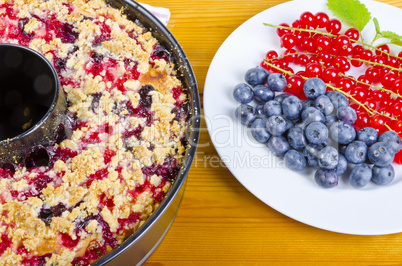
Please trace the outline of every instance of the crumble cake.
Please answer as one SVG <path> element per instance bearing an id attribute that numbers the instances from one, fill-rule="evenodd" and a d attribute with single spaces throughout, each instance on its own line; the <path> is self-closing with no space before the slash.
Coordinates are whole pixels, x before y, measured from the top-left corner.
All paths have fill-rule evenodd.
<path id="1" fill-rule="evenodd" d="M 0 167 L 0 265 L 88 265 L 118 246 L 144 223 L 164 198 L 180 169 L 186 146 L 185 132 L 187 128 L 188 110 L 186 94 L 176 72 L 169 52 L 144 27 L 127 19 L 120 10 L 107 6 L 103 0 L 0 0 L 0 42 L 25 45 L 41 53 L 54 65 L 68 102 L 68 112 L 64 130 L 60 132 L 54 145 L 33 147 L 22 162 L 11 162 Z"/>

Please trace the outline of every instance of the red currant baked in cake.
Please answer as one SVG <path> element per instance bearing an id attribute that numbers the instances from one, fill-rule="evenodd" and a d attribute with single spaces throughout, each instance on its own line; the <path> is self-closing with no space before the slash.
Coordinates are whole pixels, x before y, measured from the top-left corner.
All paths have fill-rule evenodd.
<path id="1" fill-rule="evenodd" d="M 164 199 L 180 169 L 187 142 L 185 138 L 189 113 L 186 94 L 178 77 L 170 54 L 152 35 L 148 30 L 128 19 L 118 10 L 106 5 L 103 0 L 14 0 L 0 0 L 0 42 L 25 45 L 41 53 L 54 65 L 68 103 L 68 111 L 64 128 L 52 146 L 33 147 L 22 162 L 11 162 L 0 167 L 0 265 L 88 265 L 118 246 L 142 225 Z"/>

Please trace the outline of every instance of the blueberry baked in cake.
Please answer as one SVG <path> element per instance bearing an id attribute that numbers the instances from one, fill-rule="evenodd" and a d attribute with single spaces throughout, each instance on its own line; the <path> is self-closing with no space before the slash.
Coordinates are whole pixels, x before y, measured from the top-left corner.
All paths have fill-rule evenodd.
<path id="1" fill-rule="evenodd" d="M 144 27 L 126 18 L 121 11 L 108 6 L 101 0 L 77 0 L 73 1 L 49 0 L 0 0 L 0 42 L 18 44 L 29 47 L 41 53 L 54 65 L 68 103 L 65 130 L 59 134 L 52 145 L 33 147 L 22 162 L 11 162 L 0 167 L 0 265 L 88 265 L 118 246 L 142 225 L 164 199 L 180 169 L 187 143 L 185 135 L 189 113 L 186 94 L 169 53 Z"/>

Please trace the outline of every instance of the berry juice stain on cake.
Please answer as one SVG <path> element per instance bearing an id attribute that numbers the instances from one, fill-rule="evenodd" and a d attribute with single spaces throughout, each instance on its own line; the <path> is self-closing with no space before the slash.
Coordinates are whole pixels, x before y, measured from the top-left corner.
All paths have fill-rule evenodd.
<path id="1" fill-rule="evenodd" d="M 43 55 L 55 69 L 45 72 L 37 61 L 15 51 L 0 53 L 0 139 L 12 138 L 33 128 L 43 117 L 47 118 L 53 106 L 54 95 L 59 87 L 65 97 L 67 110 L 62 125 L 55 129 L 53 142 L 30 147 L 18 162 L 0 165 L 0 227 L 5 228 L 1 235 L 0 254 L 0 264 L 5 261 L 15 265 L 89 265 L 120 245 L 143 225 L 164 200 L 180 172 L 188 143 L 186 136 L 189 114 L 188 99 L 170 51 L 157 41 L 150 32 L 134 22 L 126 19 L 120 11 L 109 6 L 102 0 L 79 1 L 33 0 L 28 3 L 19 2 L 0 4 L 0 42 L 27 46 Z M 56 73 L 61 87 L 48 81 Z"/>

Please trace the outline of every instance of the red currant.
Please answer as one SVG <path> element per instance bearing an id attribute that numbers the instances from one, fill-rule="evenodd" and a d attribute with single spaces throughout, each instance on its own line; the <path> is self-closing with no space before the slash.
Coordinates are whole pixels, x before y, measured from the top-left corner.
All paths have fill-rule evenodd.
<path id="1" fill-rule="evenodd" d="M 326 51 L 330 50 L 331 46 L 331 39 L 327 36 L 322 36 L 318 38 L 317 39 L 315 43 L 316 47 L 318 51 Z"/>
<path id="2" fill-rule="evenodd" d="M 294 35 L 293 35 L 289 33 L 285 33 L 281 38 L 281 46 L 287 49 L 290 49 L 294 47 L 296 43 L 296 39 L 295 39 Z"/>
<path id="3" fill-rule="evenodd" d="M 307 12 L 302 13 L 300 17 L 301 21 L 305 23 L 305 25 L 314 29 L 317 28 L 317 25 L 315 16 L 310 12 L 306 11 Z"/>
<path id="4" fill-rule="evenodd" d="M 386 64 L 393 67 L 398 68 L 399 68 L 400 64 L 400 60 L 397 58 L 393 56 L 388 56 L 386 59 Z"/>
<path id="5" fill-rule="evenodd" d="M 384 55 L 383 51 L 384 52 L 388 54 L 389 54 L 390 50 L 389 46 L 385 44 L 381 45 L 376 48 L 379 49 L 375 51 L 375 54 L 378 55 Z"/>
<path id="6" fill-rule="evenodd" d="M 378 105 L 377 102 L 372 99 L 367 99 L 364 103 L 364 104 L 373 110 L 376 110 Z"/>
<path id="7" fill-rule="evenodd" d="M 400 102 L 397 103 L 392 106 L 392 112 L 395 117 L 400 117 L 402 114 L 402 103 Z"/>
<path id="8" fill-rule="evenodd" d="M 284 52 L 284 57 L 282 58 L 286 60 L 290 63 L 295 63 L 297 59 L 297 53 L 295 49 L 289 49 Z"/>
<path id="9" fill-rule="evenodd" d="M 385 97 L 383 92 L 380 90 L 372 90 L 371 95 L 372 99 L 376 101 L 383 101 L 381 100 Z"/>
<path id="10" fill-rule="evenodd" d="M 355 123 L 359 130 L 365 127 L 369 127 L 370 125 L 370 119 L 366 112 L 363 112 L 363 111 L 358 114 L 357 115 L 357 119 Z"/>
<path id="11" fill-rule="evenodd" d="M 362 75 L 357 78 L 358 82 L 360 87 L 361 87 L 367 90 L 368 91 L 369 91 L 368 89 L 371 83 L 371 80 L 366 77 L 368 76 Z"/>
<path id="12" fill-rule="evenodd" d="M 350 68 L 350 64 L 346 58 L 342 56 L 336 56 L 333 62 L 335 67 L 341 71 L 345 72 L 349 70 Z"/>
<path id="13" fill-rule="evenodd" d="M 322 80 L 326 83 L 335 83 L 338 79 L 338 71 L 333 67 L 327 67 L 329 68 L 325 68 L 322 72 L 322 74 L 321 76 Z"/>
<path id="14" fill-rule="evenodd" d="M 394 103 L 394 101 L 390 98 L 385 98 L 380 102 L 380 106 L 383 107 L 387 108 L 391 108 Z"/>
<path id="15" fill-rule="evenodd" d="M 324 63 L 331 62 L 332 60 L 332 58 L 329 52 L 325 51 L 320 51 L 322 52 L 319 52 L 317 57 L 319 60 L 319 61 Z"/>
<path id="16" fill-rule="evenodd" d="M 308 63 L 308 59 L 307 55 L 303 54 L 299 55 L 297 59 L 297 63 L 301 65 L 306 65 Z"/>
<path id="17" fill-rule="evenodd" d="M 348 37 L 345 35 L 338 35 L 333 41 L 333 45 L 336 50 L 341 51 L 346 50 L 348 46 L 350 43 L 349 37 Z"/>
<path id="18" fill-rule="evenodd" d="M 351 39 L 356 41 L 358 40 L 360 35 L 358 30 L 354 28 L 352 28 L 348 29 L 345 33 L 345 35 L 349 37 Z"/>
<path id="19" fill-rule="evenodd" d="M 294 93 L 298 94 L 303 91 L 303 87 L 304 81 L 299 75 L 290 75 L 287 80 L 287 84 L 286 91 L 292 94 Z"/>
<path id="20" fill-rule="evenodd" d="M 373 55 L 373 54 L 370 50 L 366 49 L 363 49 L 360 53 L 361 60 L 362 59 L 368 61 L 370 61 Z"/>
<path id="21" fill-rule="evenodd" d="M 402 151 L 398 152 L 396 155 L 395 153 L 394 162 L 397 164 L 402 164 Z"/>
<path id="22" fill-rule="evenodd" d="M 288 66 L 284 66 L 286 67 L 282 67 L 283 70 L 291 73 L 292 76 L 294 74 L 294 70 L 290 67 Z M 283 73 L 285 77 L 287 77 L 290 75 L 287 73 Z"/>
<path id="23" fill-rule="evenodd" d="M 345 77 L 341 77 L 337 82 L 336 86 L 342 90 L 343 91 L 349 93 L 352 88 L 355 85 L 353 80 L 349 78 Z"/>
<path id="24" fill-rule="evenodd" d="M 358 67 L 362 66 L 363 62 L 361 60 L 360 62 L 361 56 L 358 54 L 354 54 L 356 55 L 353 55 L 351 60 L 350 61 L 351 65 L 355 66 L 353 67 Z"/>
<path id="25" fill-rule="evenodd" d="M 321 67 L 319 63 L 313 62 L 314 63 L 310 63 L 306 66 L 306 70 L 305 70 L 307 78 L 308 77 L 320 77 L 322 71 Z"/>
<path id="26" fill-rule="evenodd" d="M 274 50 L 271 50 L 267 52 L 266 55 L 266 59 L 273 59 L 278 57 L 278 53 Z"/>
<path id="27" fill-rule="evenodd" d="M 401 135 L 402 133 L 402 120 L 397 121 L 394 125 L 394 128 L 395 132 Z M 401 156 L 401 160 L 402 158 L 402 154 L 400 151 Z M 400 161 L 402 162 L 402 160 Z"/>
<path id="28" fill-rule="evenodd" d="M 264 59 L 260 64 L 260 66 L 269 71 L 271 71 L 271 66 L 269 65 L 268 64 Z"/>
<path id="29" fill-rule="evenodd" d="M 394 81 L 391 87 L 391 90 L 396 93 L 402 92 L 402 79 L 398 79 Z"/>
<path id="30" fill-rule="evenodd" d="M 302 48 L 303 50 L 308 52 L 313 53 L 316 51 L 316 48 L 314 44 L 314 40 L 311 38 L 305 38 L 302 42 Z"/>
<path id="31" fill-rule="evenodd" d="M 326 27 L 327 32 L 330 33 L 334 34 L 338 34 L 341 29 L 342 26 L 340 21 L 336 19 L 330 19 Z"/>
<path id="32" fill-rule="evenodd" d="M 367 90 L 362 87 L 358 85 L 357 84 L 350 92 L 350 93 L 357 101 L 362 102 L 366 100 L 369 96 L 369 90 Z"/>
<path id="33" fill-rule="evenodd" d="M 383 117 L 385 116 L 379 115 L 378 114 L 371 117 L 370 122 L 372 127 L 376 130 L 378 134 L 380 134 L 387 130 L 386 126 L 385 128 L 386 119 Z"/>
<path id="34" fill-rule="evenodd" d="M 353 46 L 353 49 L 352 54 L 355 55 L 360 54 L 362 52 L 363 48 L 363 46 L 361 45 L 357 45 Z"/>
<path id="35" fill-rule="evenodd" d="M 328 25 L 329 21 L 329 18 L 327 14 L 323 12 L 319 12 L 315 14 L 315 18 L 318 28 L 324 28 Z"/>
<path id="36" fill-rule="evenodd" d="M 381 77 L 381 84 L 386 88 L 390 88 L 393 84 L 397 78 L 393 71 L 391 71 Z"/>
<path id="37" fill-rule="evenodd" d="M 281 37 L 285 34 L 287 33 L 291 33 L 291 30 L 286 28 L 278 28 L 277 31 L 276 30 L 278 36 Z M 280 25 L 279 23 L 279 26 L 284 27 L 289 27 L 289 25 L 285 23 L 281 23 Z"/>
<path id="38" fill-rule="evenodd" d="M 365 76 L 369 79 L 374 82 L 376 82 L 380 80 L 380 71 L 376 68 L 372 67 L 368 67 L 370 68 L 367 68 L 365 72 Z"/>
<path id="39" fill-rule="evenodd" d="M 376 55 L 372 57 L 371 60 L 374 64 L 375 62 L 374 67 L 379 68 L 383 67 L 380 65 L 384 65 L 385 63 L 385 58 L 383 56 L 379 55 Z"/>
<path id="40" fill-rule="evenodd" d="M 318 57 L 314 55 L 313 55 L 311 56 L 310 56 L 308 60 L 309 60 L 309 63 L 315 63 L 320 64 Z"/>

